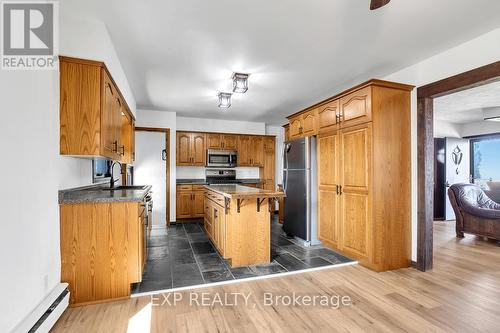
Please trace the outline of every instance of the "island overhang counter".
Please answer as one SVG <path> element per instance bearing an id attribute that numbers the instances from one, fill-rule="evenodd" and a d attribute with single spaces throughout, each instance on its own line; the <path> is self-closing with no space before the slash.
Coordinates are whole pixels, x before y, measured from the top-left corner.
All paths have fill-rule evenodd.
<path id="1" fill-rule="evenodd" d="M 210 239 L 223 258 L 228 260 L 232 267 L 269 263 L 271 258 L 271 239 L 270 232 L 271 216 L 270 212 L 274 207 L 274 201 L 286 195 L 282 192 L 258 189 L 234 184 L 228 185 L 205 185 L 204 207 L 205 205 L 204 226 Z"/>

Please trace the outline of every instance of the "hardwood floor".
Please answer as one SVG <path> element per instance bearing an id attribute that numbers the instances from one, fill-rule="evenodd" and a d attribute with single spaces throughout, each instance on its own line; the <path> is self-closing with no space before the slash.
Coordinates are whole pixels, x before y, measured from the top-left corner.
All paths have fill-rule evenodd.
<path id="1" fill-rule="evenodd" d="M 420 332 L 498 332 L 500 321 L 500 247 L 494 242 L 468 235 L 460 241 L 455 238 L 453 222 L 436 222 L 434 234 L 435 268 L 430 272 L 423 273 L 411 268 L 377 274 L 360 266 L 350 266 L 294 275 L 194 290 L 200 299 L 204 292 L 224 297 L 224 293 L 242 293 L 250 296 L 248 305 L 240 299 L 237 306 L 226 306 L 216 305 L 207 307 L 189 304 L 189 290 L 179 293 L 184 298 L 174 306 L 172 294 L 170 300 L 173 305 L 153 306 L 150 296 L 104 304 L 68 309 L 54 327 L 53 332 L 221 332 L 229 331 L 250 332 L 302 332 L 306 331 L 325 332 L 393 331 Z M 276 295 L 290 295 L 294 291 L 299 295 L 329 295 L 350 296 L 353 305 L 337 308 L 317 306 L 264 306 L 264 292 Z M 157 304 L 163 299 L 157 298 L 153 301 Z"/>

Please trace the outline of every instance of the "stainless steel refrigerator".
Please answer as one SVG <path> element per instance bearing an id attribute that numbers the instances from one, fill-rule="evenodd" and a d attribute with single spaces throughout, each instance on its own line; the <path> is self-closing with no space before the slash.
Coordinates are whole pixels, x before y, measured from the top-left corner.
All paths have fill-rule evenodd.
<path id="1" fill-rule="evenodd" d="M 320 243 L 317 238 L 317 175 L 316 140 L 313 136 L 290 141 L 284 143 L 283 164 L 284 172 L 283 176 L 284 190 L 286 194 L 283 229 L 288 235 L 295 237 L 304 242 L 304 245 L 316 245 Z"/>

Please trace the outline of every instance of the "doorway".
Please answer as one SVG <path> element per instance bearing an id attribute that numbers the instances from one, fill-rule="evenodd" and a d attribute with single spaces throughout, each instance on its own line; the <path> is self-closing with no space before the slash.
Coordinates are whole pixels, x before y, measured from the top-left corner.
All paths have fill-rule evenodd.
<path id="1" fill-rule="evenodd" d="M 134 170 L 134 181 L 138 183 L 153 186 L 152 190 L 153 202 L 152 223 L 149 227 L 163 228 L 170 225 L 170 153 L 169 155 L 170 129 L 156 128 L 136 127 L 136 158 Z"/>
<path id="2" fill-rule="evenodd" d="M 429 84 L 418 88 L 417 93 L 417 181 L 418 194 L 417 201 L 417 221 L 418 225 L 417 246 L 417 268 L 422 271 L 431 270 L 433 265 L 433 234 L 434 212 L 434 183 L 435 179 L 434 168 L 435 159 L 434 148 L 434 99 L 461 91 L 480 86 L 500 80 L 500 61 L 452 77 Z"/>

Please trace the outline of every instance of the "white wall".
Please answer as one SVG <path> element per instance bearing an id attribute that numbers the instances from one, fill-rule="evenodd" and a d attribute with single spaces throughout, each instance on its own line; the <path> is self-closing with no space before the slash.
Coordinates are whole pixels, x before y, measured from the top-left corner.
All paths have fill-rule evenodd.
<path id="1" fill-rule="evenodd" d="M 417 86 L 421 86 L 495 62 L 500 60 L 500 28 L 478 37 L 470 41 L 427 59 L 421 62 L 385 77 L 385 79 L 409 84 Z M 416 88 L 412 94 L 412 175 L 412 237 L 412 258 L 416 261 L 417 237 L 417 148 L 417 120 L 416 116 L 417 108 Z"/>
<path id="2" fill-rule="evenodd" d="M 462 124 L 460 132 L 462 137 L 481 135 L 489 134 L 500 133 L 500 122 L 488 121 L 480 121 L 472 123 Z"/>
<path id="3" fill-rule="evenodd" d="M 460 138 L 461 136 L 461 131 L 462 127 L 460 124 L 456 124 L 445 121 L 435 119 L 434 122 L 434 137 L 437 138 L 446 138 L 444 137 Z"/>
<path id="4" fill-rule="evenodd" d="M 0 148 L 4 157 L 0 166 L 4 190 L 0 192 L 0 200 L 2 207 L 2 230 L 0 234 L 0 260 L 2 264 L 2 272 L 0 282 L 4 287 L 0 303 L 0 332 L 8 332 L 24 319 L 48 294 L 60 281 L 59 223 L 58 190 L 91 184 L 91 161 L 87 160 L 59 156 L 59 76 L 57 71 L 0 71 L 0 97 L 2 122 L 0 122 Z M 112 45 L 103 24 L 73 21 L 61 23 L 61 37 L 60 48 L 61 54 L 99 59 L 113 59 L 113 75 L 121 71 L 118 65 L 116 53 L 110 52 Z M 91 37 L 103 38 L 97 45 Z M 129 95 L 128 101 L 134 101 Z M 135 102 L 129 106 L 135 108 Z"/>
<path id="5" fill-rule="evenodd" d="M 190 131 L 217 132 L 230 133 L 259 134 L 257 135 L 265 134 L 266 129 L 264 124 L 266 123 L 241 121 L 228 120 L 212 119 L 199 118 L 183 117 L 177 117 L 177 128 L 180 132 L 181 130 Z"/>

